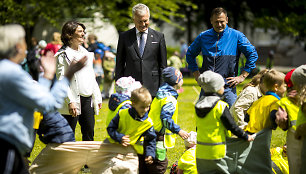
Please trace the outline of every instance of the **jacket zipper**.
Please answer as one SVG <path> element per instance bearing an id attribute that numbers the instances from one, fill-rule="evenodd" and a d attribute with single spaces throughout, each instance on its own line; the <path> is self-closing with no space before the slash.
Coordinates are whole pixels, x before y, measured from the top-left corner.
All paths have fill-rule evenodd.
<path id="1" fill-rule="evenodd" d="M 216 53 L 214 57 L 214 67 L 213 72 L 215 69 L 215 59 L 216 61 L 218 47 L 217 46 L 218 46 L 219 38 L 219 34 L 217 34 L 218 40 L 217 38 L 216 46 Z"/>

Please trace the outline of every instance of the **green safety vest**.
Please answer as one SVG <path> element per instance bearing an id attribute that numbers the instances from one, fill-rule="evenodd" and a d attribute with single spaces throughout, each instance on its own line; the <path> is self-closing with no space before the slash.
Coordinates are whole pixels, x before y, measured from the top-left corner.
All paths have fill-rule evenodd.
<path id="1" fill-rule="evenodd" d="M 201 159 L 205 159 L 212 160 L 224 158 L 226 153 L 226 137 L 228 136 L 228 132 L 227 130 L 222 123 L 220 119 L 222 115 L 225 108 L 229 105 L 220 99 L 215 106 L 206 116 L 202 118 L 197 116 L 196 118 L 197 134 L 197 135 L 196 158 Z"/>
<path id="2" fill-rule="evenodd" d="M 131 101 L 130 100 L 126 100 L 124 101 L 120 104 L 119 105 L 116 109 L 115 111 L 109 110 L 106 120 L 106 128 L 107 128 L 112 119 L 113 119 L 121 108 L 123 106 L 126 104 L 131 104 Z"/>
<path id="3" fill-rule="evenodd" d="M 129 113 L 128 110 L 130 109 L 126 108 L 128 109 L 123 109 L 119 111 L 119 115 L 120 119 L 119 118 L 119 123 L 117 131 L 125 135 L 129 135 L 130 143 L 134 148 L 138 154 L 143 154 L 144 152 L 143 147 L 143 143 L 144 137 L 141 136 L 143 133 L 153 126 L 153 123 L 151 119 L 149 118 L 143 121 L 139 121 L 132 118 Z M 112 143 L 119 143 L 109 137 L 109 134 L 108 136 L 108 140 Z"/>
<path id="4" fill-rule="evenodd" d="M 295 131 L 296 129 L 296 125 L 297 117 L 299 109 L 299 106 L 295 105 L 288 97 L 284 97 L 286 98 L 283 98 L 276 103 L 285 110 L 286 110 L 287 114 L 288 114 L 289 122 L 289 126 L 293 128 Z"/>
<path id="5" fill-rule="evenodd" d="M 176 107 L 176 109 L 172 117 L 172 120 L 173 118 L 175 124 L 177 124 L 178 110 L 178 104 L 176 98 L 172 96 L 168 96 L 166 97 L 161 99 L 155 98 L 154 99 L 151 105 L 151 109 L 149 113 L 149 117 L 152 119 L 154 128 L 157 131 L 161 133 L 163 133 L 163 130 L 161 129 L 165 129 L 164 134 L 164 144 L 165 148 L 172 148 L 175 146 L 176 134 L 171 132 L 171 131 L 164 127 L 164 125 L 160 117 L 161 113 L 161 108 L 166 104 L 170 102 L 172 102 Z"/>

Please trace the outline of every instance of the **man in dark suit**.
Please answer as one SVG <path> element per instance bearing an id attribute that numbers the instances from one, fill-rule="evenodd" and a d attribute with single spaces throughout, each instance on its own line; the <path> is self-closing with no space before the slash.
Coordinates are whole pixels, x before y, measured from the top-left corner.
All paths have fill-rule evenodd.
<path id="1" fill-rule="evenodd" d="M 150 13 L 149 9 L 146 5 L 142 4 L 138 4 L 133 7 L 132 11 L 135 27 L 131 29 L 120 34 L 117 49 L 117 53 L 115 75 L 115 81 L 122 77 L 126 77 L 131 76 L 136 80 L 141 82 L 144 87 L 148 88 L 152 96 L 155 97 L 158 89 L 162 82 L 161 74 L 162 70 L 167 66 L 167 55 L 164 34 L 161 33 L 149 28 L 149 23 Z"/>

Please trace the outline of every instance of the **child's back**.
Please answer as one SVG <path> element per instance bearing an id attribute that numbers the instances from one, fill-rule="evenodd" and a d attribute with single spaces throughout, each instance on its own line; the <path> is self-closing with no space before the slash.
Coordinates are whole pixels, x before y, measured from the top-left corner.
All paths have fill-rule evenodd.
<path id="1" fill-rule="evenodd" d="M 254 139 L 251 137 L 241 129 L 238 126 L 235 122 L 229 111 L 228 104 L 220 99 L 224 92 L 224 85 L 225 83 L 223 78 L 221 75 L 211 71 L 206 71 L 200 75 L 198 79 L 198 83 L 205 92 L 205 95 L 201 97 L 195 106 L 197 117 L 196 116 L 197 136 L 197 141 L 196 154 L 197 168 L 199 173 L 227 173 L 227 165 L 224 159 L 226 152 L 226 138 L 228 135 L 228 130 L 229 130 L 240 138 L 251 141 Z"/>
<path id="2" fill-rule="evenodd" d="M 109 109 L 106 121 L 106 125 L 107 127 L 110 122 L 116 115 L 119 111 L 119 110 L 129 108 L 131 107 L 131 103 L 130 98 L 129 96 L 124 94 L 123 94 L 116 93 L 112 94 L 109 100 L 109 101 L 108 105 Z"/>
<path id="3" fill-rule="evenodd" d="M 252 106 L 248 109 L 247 113 L 246 120 L 248 124 L 245 129 L 245 131 L 247 131 L 251 133 L 256 133 L 265 128 L 271 127 L 272 125 L 271 121 L 270 120 L 270 115 L 271 111 L 276 110 L 278 109 L 278 105 L 276 103 L 280 98 L 274 93 L 267 93 L 269 94 L 265 95 L 258 100 L 254 102 Z"/>
<path id="4" fill-rule="evenodd" d="M 109 100 L 108 107 L 109 109 L 106 121 L 106 127 L 108 126 L 110 122 L 116 115 L 119 111 L 119 110 L 127 108 L 131 108 L 131 103 L 130 99 L 131 93 L 132 91 L 141 87 L 142 85 L 137 81 L 131 77 L 130 76 L 128 77 L 122 77 L 117 80 L 115 85 L 116 93 L 112 94 Z"/>

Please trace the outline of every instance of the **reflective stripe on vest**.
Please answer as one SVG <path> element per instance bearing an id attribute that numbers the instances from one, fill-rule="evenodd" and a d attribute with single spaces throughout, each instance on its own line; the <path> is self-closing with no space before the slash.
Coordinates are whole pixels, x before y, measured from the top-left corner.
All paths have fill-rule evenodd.
<path id="1" fill-rule="evenodd" d="M 138 154 L 143 154 L 143 144 L 142 146 L 140 142 L 144 140 L 144 138 L 140 136 L 146 131 L 153 126 L 153 123 L 151 119 L 149 118 L 143 121 L 139 121 L 132 118 L 132 116 L 130 116 L 128 110 L 130 109 L 126 108 L 128 109 L 123 109 L 119 111 L 119 117 L 120 117 L 117 131 L 125 135 L 129 135 L 130 143 L 134 148 Z M 111 143 L 115 143 L 115 140 L 111 139 L 108 135 L 108 138 Z"/>
<path id="2" fill-rule="evenodd" d="M 118 106 L 117 107 L 115 111 L 109 110 L 106 120 L 106 129 L 113 118 L 114 118 L 120 109 L 120 108 L 126 104 L 131 104 L 131 101 L 130 100 L 126 100 L 124 101 Z"/>
<path id="3" fill-rule="evenodd" d="M 222 123 L 220 119 L 222 115 L 225 108 L 229 105 L 220 99 L 215 106 L 205 117 L 196 117 L 197 133 L 196 157 L 200 159 L 207 159 L 209 160 L 220 159 L 224 157 L 226 152 L 226 148 L 225 144 L 227 135 L 228 135 L 227 130 Z"/>
<path id="4" fill-rule="evenodd" d="M 286 98 L 283 98 L 277 102 L 278 105 L 284 109 L 285 109 L 288 115 L 289 126 L 293 128 L 295 131 L 296 129 L 296 122 L 299 109 L 299 107 L 292 102 L 288 97 L 284 97 Z"/>
<path id="5" fill-rule="evenodd" d="M 173 120 L 175 124 L 177 124 L 178 110 L 178 104 L 176 98 L 172 96 L 168 96 L 166 97 L 161 99 L 155 98 L 154 99 L 151 105 L 151 109 L 149 113 L 149 117 L 152 119 L 154 127 L 155 130 L 159 132 L 164 134 L 164 144 L 165 148 L 173 148 L 175 144 L 176 136 L 176 134 L 167 129 L 165 129 L 165 132 L 161 132 L 164 127 L 164 126 L 161 119 L 160 120 L 161 109 L 164 105 L 170 102 L 171 102 L 175 105 L 176 109 L 172 117 L 172 121 Z"/>
<path id="6" fill-rule="evenodd" d="M 277 174 L 283 174 L 283 173 L 279 167 L 273 162 L 275 161 L 272 161 L 272 168 L 274 173 Z"/>
<path id="7" fill-rule="evenodd" d="M 209 143 L 199 142 L 198 140 L 197 144 L 204 145 L 212 146 L 215 145 L 219 145 L 226 144 L 226 142 L 214 143 Z"/>

